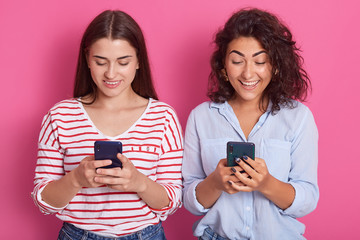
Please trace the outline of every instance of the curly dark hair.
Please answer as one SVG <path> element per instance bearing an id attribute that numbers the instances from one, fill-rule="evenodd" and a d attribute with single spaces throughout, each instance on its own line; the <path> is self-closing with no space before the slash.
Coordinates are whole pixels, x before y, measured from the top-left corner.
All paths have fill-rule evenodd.
<path id="1" fill-rule="evenodd" d="M 272 66 L 272 77 L 271 81 L 263 93 L 259 108 L 265 111 L 262 103 L 266 96 L 272 103 L 271 113 L 274 114 L 279 111 L 281 106 L 285 106 L 293 108 L 293 100 L 305 101 L 307 96 L 308 90 L 311 90 L 311 83 L 307 73 L 303 67 L 303 58 L 299 55 L 300 49 L 296 46 L 296 42 L 292 39 L 292 35 L 289 29 L 274 15 L 268 12 L 258 9 L 252 8 L 250 9 L 242 9 L 232 15 L 223 28 L 218 31 L 215 37 L 214 43 L 216 44 L 216 48 L 211 58 L 211 72 L 209 78 L 207 95 L 213 102 L 224 102 L 233 97 L 235 91 L 230 82 L 226 81 L 221 69 L 224 69 L 224 62 L 228 45 L 233 40 L 240 37 L 252 37 L 259 41 L 259 42 L 269 55 L 270 62 Z"/>

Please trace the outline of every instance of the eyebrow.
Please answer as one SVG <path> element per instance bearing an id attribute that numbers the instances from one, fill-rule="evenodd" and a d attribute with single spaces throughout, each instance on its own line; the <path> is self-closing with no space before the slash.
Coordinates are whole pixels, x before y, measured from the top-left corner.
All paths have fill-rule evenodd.
<path id="1" fill-rule="evenodd" d="M 132 57 L 131 55 L 127 55 L 123 56 L 116 59 L 119 60 Z M 108 59 L 105 57 L 100 56 L 96 55 L 93 56 L 93 57 L 106 60 Z"/>
<path id="2" fill-rule="evenodd" d="M 243 57 L 244 57 L 246 56 L 242 53 L 236 50 L 233 50 L 228 54 L 235 53 Z M 266 54 L 268 53 L 264 50 L 262 50 L 260 51 L 255 53 L 251 56 L 253 57 L 257 56 L 263 53 L 267 53 Z"/>

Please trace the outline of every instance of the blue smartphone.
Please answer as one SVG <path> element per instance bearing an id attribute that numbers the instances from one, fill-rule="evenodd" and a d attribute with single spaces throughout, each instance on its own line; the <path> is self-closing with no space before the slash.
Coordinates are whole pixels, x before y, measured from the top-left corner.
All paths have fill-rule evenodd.
<path id="1" fill-rule="evenodd" d="M 120 160 L 117 158 L 117 154 L 122 152 L 122 143 L 119 141 L 95 141 L 94 146 L 94 150 L 95 160 L 103 160 L 108 159 L 112 160 L 112 164 L 107 166 L 101 167 L 104 168 L 113 168 L 118 167 L 122 168 L 122 164 Z"/>
<path id="2" fill-rule="evenodd" d="M 231 142 L 227 142 L 227 165 L 228 167 L 233 166 L 238 166 L 238 165 L 235 161 L 236 158 L 241 158 L 245 155 L 249 157 L 254 160 L 255 158 L 255 144 L 251 142 L 239 142 L 229 141 Z"/>

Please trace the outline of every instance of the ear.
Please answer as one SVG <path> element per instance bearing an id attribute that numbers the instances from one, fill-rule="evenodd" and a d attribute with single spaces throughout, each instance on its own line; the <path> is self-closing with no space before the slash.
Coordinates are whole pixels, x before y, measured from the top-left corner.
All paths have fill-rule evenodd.
<path id="1" fill-rule="evenodd" d="M 227 73 L 225 68 L 221 69 L 221 72 L 225 79 L 225 81 L 229 81 Z"/>

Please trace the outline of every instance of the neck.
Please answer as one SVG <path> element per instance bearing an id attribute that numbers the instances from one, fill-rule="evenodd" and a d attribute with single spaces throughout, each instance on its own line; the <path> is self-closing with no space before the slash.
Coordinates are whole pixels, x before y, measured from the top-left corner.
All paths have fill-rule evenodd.
<path id="1" fill-rule="evenodd" d="M 144 99 L 142 97 L 138 95 L 131 89 L 131 90 L 117 96 L 111 97 L 106 96 L 98 92 L 95 101 L 91 104 L 93 107 L 113 110 L 127 108 L 131 106 L 135 105 L 142 99 Z"/>
<path id="2" fill-rule="evenodd" d="M 235 96 L 228 101 L 228 102 L 232 107 L 233 109 L 237 109 L 237 110 L 246 112 L 253 111 L 257 112 L 258 111 L 264 113 L 267 109 L 269 103 L 269 99 L 267 97 L 262 100 L 263 99 L 258 99 L 251 101 L 246 101 L 243 99 L 237 96 Z"/>

